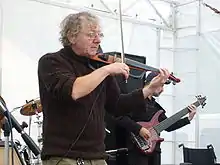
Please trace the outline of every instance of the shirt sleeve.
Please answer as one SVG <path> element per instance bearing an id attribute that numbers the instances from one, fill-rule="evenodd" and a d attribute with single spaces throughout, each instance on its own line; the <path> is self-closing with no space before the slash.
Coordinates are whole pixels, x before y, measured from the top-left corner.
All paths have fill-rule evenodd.
<path id="1" fill-rule="evenodd" d="M 131 113 L 130 115 L 128 115 L 120 117 L 117 118 L 117 124 L 122 127 L 126 129 L 127 132 L 132 132 L 137 135 L 139 134 L 140 130 L 142 127 L 142 126 L 138 124 L 138 123 L 133 120 L 132 119 Z"/>
<path id="2" fill-rule="evenodd" d="M 61 61 L 54 57 L 49 55 L 44 55 L 46 56 L 41 57 L 38 63 L 38 71 L 39 83 L 43 85 L 43 87 L 55 97 L 59 99 L 72 99 L 71 94 L 72 92 L 72 88 L 73 84 L 76 79 L 76 75 L 74 73 L 70 72 L 70 69 L 61 62 Z"/>
<path id="3" fill-rule="evenodd" d="M 145 105 L 144 96 L 142 90 L 143 89 L 138 89 L 133 91 L 133 92 L 126 94 L 120 94 L 120 89 L 115 78 L 111 76 L 108 76 L 109 79 L 107 83 L 107 88 L 106 93 L 107 93 L 106 109 L 112 113 L 117 116 L 123 115 L 133 111 L 138 111 L 140 108 L 140 110 L 145 109 Z"/>
<path id="4" fill-rule="evenodd" d="M 170 132 L 180 128 L 188 124 L 190 124 L 190 122 L 188 118 L 189 117 L 184 117 L 186 118 L 181 119 L 166 129 L 167 132 Z"/>
<path id="5" fill-rule="evenodd" d="M 170 132 L 178 129 L 188 124 L 190 124 L 190 122 L 188 118 L 189 117 L 184 117 L 186 118 L 183 118 L 179 120 L 166 129 L 167 132 Z M 164 109 L 164 113 L 161 114 L 159 118 L 159 120 L 160 122 L 168 118 L 167 117 L 165 114 L 165 110 Z"/>

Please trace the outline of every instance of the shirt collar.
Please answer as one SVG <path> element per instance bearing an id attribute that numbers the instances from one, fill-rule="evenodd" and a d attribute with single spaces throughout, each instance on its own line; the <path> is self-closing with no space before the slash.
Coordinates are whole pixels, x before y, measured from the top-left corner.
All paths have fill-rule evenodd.
<path id="1" fill-rule="evenodd" d="M 147 101 L 148 102 L 154 102 L 155 100 L 154 96 L 153 98 L 152 96 L 150 100 L 147 96 L 146 102 Z"/>
<path id="2" fill-rule="evenodd" d="M 67 58 L 73 59 L 82 63 L 87 64 L 88 64 L 88 60 L 90 60 L 88 58 L 84 56 L 80 56 L 75 53 L 70 46 L 64 46 L 64 50 L 66 53 L 65 54 L 69 57 Z"/>

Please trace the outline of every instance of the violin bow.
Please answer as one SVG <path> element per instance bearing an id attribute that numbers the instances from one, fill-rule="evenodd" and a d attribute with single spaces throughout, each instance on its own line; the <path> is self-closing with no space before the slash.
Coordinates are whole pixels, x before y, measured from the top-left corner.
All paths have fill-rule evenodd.
<path id="1" fill-rule="evenodd" d="M 119 0 L 119 14 L 120 28 L 121 42 L 121 47 L 122 45 L 121 49 L 122 47 L 121 52 L 122 50 L 121 55 L 121 62 L 124 63 L 125 62 L 124 47 L 123 31 L 122 18 L 122 11 L 121 0 Z"/>

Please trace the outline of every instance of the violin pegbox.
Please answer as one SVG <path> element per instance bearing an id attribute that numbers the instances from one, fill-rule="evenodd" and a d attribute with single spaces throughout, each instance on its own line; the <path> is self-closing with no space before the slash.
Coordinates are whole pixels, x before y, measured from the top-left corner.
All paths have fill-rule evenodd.
<path id="1" fill-rule="evenodd" d="M 171 84 L 176 85 L 176 82 L 174 81 L 171 82 L 173 83 Z M 171 75 L 174 75 L 173 71 L 172 73 L 171 71 Z M 171 81 L 171 80 L 170 79 L 170 81 Z"/>
<path id="2" fill-rule="evenodd" d="M 165 84 L 168 84 L 173 83 L 171 84 L 176 85 L 176 82 L 169 79 L 168 78 Z M 175 74 L 172 72 L 169 74 L 173 76 Z"/>
<path id="3" fill-rule="evenodd" d="M 201 97 L 203 96 L 200 95 L 196 95 L 198 96 L 194 96 L 196 97 L 198 102 L 201 106 L 203 109 L 206 104 L 206 102 L 205 102 L 207 98 L 206 97 L 206 96 Z"/>

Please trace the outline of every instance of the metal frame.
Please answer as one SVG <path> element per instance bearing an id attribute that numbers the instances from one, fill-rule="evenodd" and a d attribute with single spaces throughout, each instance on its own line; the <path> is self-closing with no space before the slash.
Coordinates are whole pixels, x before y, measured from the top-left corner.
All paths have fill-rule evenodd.
<path id="1" fill-rule="evenodd" d="M 172 21 L 173 35 L 173 48 L 172 46 L 173 54 L 173 68 L 175 71 L 175 58 L 176 52 L 177 36 L 177 32 L 176 27 L 177 29 L 176 20 L 176 15 L 177 11 L 176 4 L 172 4 L 174 5 L 171 5 L 172 9 L 172 19 L 173 17 Z M 173 160 L 172 164 L 175 164 L 176 162 L 176 150 L 175 146 L 176 140 L 176 132 L 174 132 L 176 131 L 172 132 L 172 140 L 173 138 L 172 149 Z M 173 102 L 173 114 L 175 109 L 176 109 L 176 105 L 174 101 Z M 176 91 L 174 87 L 173 88 L 173 96 L 176 96 Z M 175 97 L 172 98 L 175 99 Z"/>
<path id="2" fill-rule="evenodd" d="M 103 5 L 110 13 L 114 15 L 115 14 L 108 6 L 103 0 L 100 0 L 100 1 Z"/>
<path id="3" fill-rule="evenodd" d="M 170 4 L 172 8 L 172 12 L 173 18 L 172 23 L 172 27 L 171 27 L 161 14 L 151 2 L 156 0 L 146 0 L 144 1 L 148 2 L 155 11 L 158 16 L 163 20 L 163 22 L 166 26 L 154 24 L 146 21 L 140 21 L 136 19 L 123 16 L 122 19 L 123 21 L 141 25 L 146 25 L 151 27 L 156 28 L 157 32 L 157 44 L 156 42 L 157 50 L 156 54 L 157 58 L 157 65 L 160 66 L 160 49 L 167 49 L 173 52 L 173 60 L 175 61 L 175 56 L 176 52 L 180 50 L 183 51 L 197 51 L 197 54 L 199 49 L 199 44 L 197 48 L 176 48 L 177 38 L 177 34 L 175 33 L 179 30 L 189 28 L 196 28 L 197 30 L 198 43 L 201 32 L 201 2 L 202 0 L 193 0 L 190 2 L 184 3 L 180 3 L 175 1 L 169 0 L 159 0 Z M 176 28 L 176 16 L 175 18 L 177 7 L 185 6 L 196 2 L 197 2 L 199 1 L 199 5 L 197 13 L 197 22 L 196 26 L 190 26 L 186 27 Z M 98 11 L 94 9 L 91 8 L 89 9 L 85 7 L 74 6 L 70 6 L 70 5 L 58 2 L 54 2 L 47 0 L 28 0 L 31 1 L 38 2 L 44 4 L 63 8 L 70 9 L 77 11 L 83 11 L 88 10 L 100 16 L 117 20 L 119 19 L 117 15 L 117 13 L 113 12 L 103 0 L 100 0 L 100 1 L 107 11 Z M 167 48 L 160 47 L 160 40 L 161 30 L 173 31 L 173 47 Z M 0 93 L 1 95 L 2 83 L 2 47 L 3 19 L 3 9 L 1 3 L 0 4 L 1 19 L 0 26 Z M 177 143 L 176 138 L 176 134 L 174 131 L 172 134 L 173 140 L 171 141 L 173 146 L 172 155 L 173 153 L 173 162 L 171 163 L 175 164 L 176 162 L 176 156 L 175 143 Z M 196 126 L 195 124 L 196 130 L 195 134 L 196 140 L 196 146 L 200 145 L 199 144 L 199 113 L 196 118 Z M 131 8 L 133 7 L 131 6 L 130 6 L 122 11 L 125 12 Z M 175 88 L 171 97 L 175 98 Z M 198 71 L 197 69 L 197 71 L 197 82 L 199 78 Z M 173 105 L 173 109 L 175 109 L 175 102 Z M 174 63 L 174 71 L 175 69 L 175 62 Z M 133 3 L 136 3 L 140 0 L 137 0 L 137 1 Z M 186 141 L 192 143 L 194 143 L 191 141 Z M 198 88 L 197 91 L 199 90 Z"/>
<path id="4" fill-rule="evenodd" d="M 173 48 L 165 47 L 163 47 L 159 48 L 163 50 L 168 50 L 173 52 L 174 51 L 178 52 L 185 51 L 195 51 L 199 50 L 196 48 L 175 48 L 175 51 Z"/>
<path id="5" fill-rule="evenodd" d="M 161 13 L 160 15 L 160 13 L 150 0 L 144 0 L 147 1 L 154 10 L 158 16 L 162 19 L 163 22 L 167 27 L 171 27 L 170 26 L 166 20 L 165 21 L 165 17 L 164 19 Z"/>
<path id="6" fill-rule="evenodd" d="M 179 4 L 176 5 L 176 8 L 187 5 L 194 3 L 199 2 L 199 5 L 197 9 L 197 19 L 196 26 L 179 27 L 177 28 L 174 27 L 174 38 L 176 38 L 176 39 L 174 39 L 173 45 L 174 57 L 175 60 L 175 52 L 180 51 L 195 51 L 197 54 L 197 59 L 200 58 L 198 57 L 199 49 L 199 39 L 201 32 L 201 0 L 194 0 L 192 1 L 187 3 Z M 177 37 L 175 34 L 175 30 L 177 33 L 178 31 L 183 29 L 187 29 L 188 28 L 196 28 L 197 43 L 197 47 L 195 48 L 176 48 L 175 46 L 177 41 Z M 195 142 L 194 142 L 196 147 L 199 147 L 199 140 L 200 142 L 199 134 L 200 130 L 199 129 L 199 113 L 197 113 L 197 115 L 195 119 L 195 129 L 196 127 L 195 136 Z M 196 83 L 197 83 L 199 79 L 198 64 L 198 59 L 197 61 L 196 68 Z M 173 156 L 174 154 L 173 164 L 176 164 L 176 155 L 175 144 L 174 146 L 174 151 Z M 173 136 L 174 144 L 178 142 L 174 139 L 176 139 L 176 135 L 174 132 Z M 197 94 L 199 92 L 198 85 L 196 90 Z M 175 61 L 174 63 L 174 71 L 175 69 Z M 174 96 L 175 94 L 175 89 L 174 91 Z M 176 19 L 172 20 L 175 21 Z M 175 15 L 174 12 L 173 15 Z M 175 108 L 175 105 L 174 106 Z"/>
<path id="7" fill-rule="evenodd" d="M 200 47 L 199 43 L 201 32 L 201 7 L 202 3 L 201 0 L 199 0 L 199 5 L 197 9 L 197 24 L 196 28 L 197 44 L 197 56 L 196 60 L 197 58 L 196 71 L 196 81 L 198 84 L 199 78 L 199 73 L 198 69 L 199 61 L 199 45 Z M 196 132 L 195 130 L 196 143 L 196 147 L 199 147 L 200 138 L 199 137 L 200 129 L 199 129 L 200 127 L 199 126 L 200 112 L 198 111 L 195 122 Z M 199 92 L 199 88 L 197 84 L 196 89 L 197 87 L 196 91 L 197 93 Z"/>
<path id="8" fill-rule="evenodd" d="M 168 23 L 162 15 L 156 8 L 151 1 L 154 1 L 152 0 L 146 0 L 144 1 L 148 2 L 155 11 L 158 16 L 160 17 L 163 22 L 165 26 L 158 25 L 148 22 L 143 21 L 139 21 L 136 19 L 131 18 L 123 16 L 122 19 L 124 21 L 134 23 L 134 24 L 145 25 L 152 27 L 156 29 L 157 37 L 156 48 L 157 46 L 156 58 L 157 65 L 159 68 L 160 64 L 160 50 L 162 49 L 166 49 L 172 52 L 173 54 L 173 59 L 174 71 L 175 69 L 175 56 L 178 51 L 198 51 L 198 48 L 178 48 L 176 47 L 177 41 L 177 31 L 180 30 L 188 28 L 197 28 L 198 33 L 199 35 L 200 31 L 198 27 L 199 21 L 198 21 L 196 26 L 179 27 L 178 29 L 176 26 L 176 18 L 177 8 L 182 6 L 191 4 L 198 1 L 199 0 L 193 0 L 190 2 L 185 3 L 181 3 L 169 0 L 160 0 L 162 1 L 170 4 L 172 11 L 173 18 L 172 21 L 172 25 L 169 25 Z M 55 2 L 49 2 L 46 0 L 29 0 L 32 1 L 43 3 L 49 5 L 80 11 L 88 10 L 100 16 L 109 18 L 117 20 L 119 20 L 118 14 L 110 10 L 110 9 L 106 3 L 105 4 L 103 0 L 99 0 L 107 10 L 108 11 L 98 11 L 94 8 L 81 7 L 75 6 L 69 6 L 71 5 Z M 169 47 L 164 48 L 160 46 L 161 30 L 173 31 L 173 46 L 169 48 Z M 176 151 L 175 144 L 179 142 L 177 141 L 176 140 L 176 132 L 172 132 L 172 143 L 172 153 L 173 157 L 172 164 L 176 164 Z M 176 95 L 175 92 L 175 88 L 173 88 L 173 93 L 171 96 L 174 100 Z M 196 139 L 197 142 L 199 138 L 199 133 L 198 131 L 195 133 Z M 122 14 L 128 10 L 132 8 L 132 6 L 127 7 L 129 8 L 124 9 Z M 199 119 L 197 116 L 196 121 L 197 122 L 196 127 L 199 127 Z M 174 107 L 176 106 L 174 101 L 173 104 L 173 110 L 177 108 Z M 193 141 L 186 141 L 190 143 L 196 143 Z M 138 0 L 131 4 L 136 4 L 139 0 Z M 197 20 L 200 20 L 200 16 L 199 19 Z"/>
<path id="9" fill-rule="evenodd" d="M 201 1 L 199 0 L 193 0 L 191 1 L 186 3 L 178 4 L 177 7 L 184 6 L 189 4 L 194 3 L 198 1 Z"/>
<path id="10" fill-rule="evenodd" d="M 177 52 L 182 51 L 196 51 L 198 54 L 199 48 L 199 39 L 201 32 L 201 0 L 193 0 L 193 1 L 181 4 L 176 2 L 171 3 L 173 20 L 172 21 L 173 40 L 173 47 L 159 47 L 159 49 L 165 49 L 170 51 L 173 52 L 173 56 L 174 64 L 173 62 L 174 68 L 175 71 L 175 57 Z M 195 26 L 179 27 L 177 29 L 176 24 L 176 16 L 177 8 L 183 6 L 191 4 L 197 2 L 199 2 L 199 5 L 197 11 L 197 22 Z M 196 28 L 197 42 L 197 47 L 195 48 L 178 48 L 176 47 L 178 36 L 177 38 L 177 33 L 178 31 L 183 29 L 187 29 L 188 28 Z M 195 125 L 196 129 L 195 134 L 195 141 L 187 141 L 185 142 L 194 143 L 197 148 L 198 148 L 200 139 L 199 138 L 199 113 L 195 119 Z M 179 142 L 179 141 L 176 140 L 176 132 L 172 132 L 172 140 L 168 142 L 172 142 L 173 150 L 172 149 L 173 160 L 172 164 L 177 164 L 176 155 L 176 151 L 175 144 Z M 196 81 L 198 82 L 199 77 L 198 73 L 198 63 L 197 61 L 197 65 L 196 76 L 197 76 Z M 173 90 L 173 94 L 171 97 L 175 98 L 176 94 L 175 93 L 175 87 Z M 174 107 L 176 106 L 174 101 L 173 104 L 173 110 L 177 108 Z M 198 85 L 197 87 L 197 93 L 199 92 Z M 159 59 L 158 55 L 157 53 L 157 56 Z"/>
<path id="11" fill-rule="evenodd" d="M 46 0 L 28 0 L 30 1 L 42 3 L 48 5 L 59 7 L 63 8 L 70 9 L 77 11 L 84 11 L 86 10 L 92 12 L 97 15 L 100 16 L 113 19 L 115 20 L 119 20 L 119 17 L 115 13 L 114 16 L 111 12 L 107 11 L 101 11 L 94 8 L 95 9 L 91 8 L 78 6 L 75 6 L 63 3 L 57 2 L 53 2 Z M 145 21 L 141 21 L 136 19 L 124 16 L 122 18 L 123 21 L 141 25 L 146 25 L 151 27 L 158 28 L 169 31 L 172 31 L 172 29 L 162 25 L 153 24 L 153 23 Z"/>
<path id="12" fill-rule="evenodd" d="M 128 6 L 127 8 L 123 9 L 122 13 L 124 13 L 131 8 L 137 3 L 140 1 L 138 0 L 135 1 Z"/>
<path id="13" fill-rule="evenodd" d="M 3 41 L 2 43 L 3 37 L 3 9 L 1 1 L 0 4 L 0 96 L 2 93 L 2 56 L 3 52 L 2 49 Z"/>

